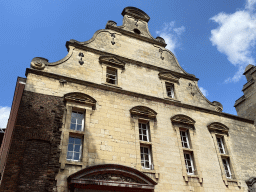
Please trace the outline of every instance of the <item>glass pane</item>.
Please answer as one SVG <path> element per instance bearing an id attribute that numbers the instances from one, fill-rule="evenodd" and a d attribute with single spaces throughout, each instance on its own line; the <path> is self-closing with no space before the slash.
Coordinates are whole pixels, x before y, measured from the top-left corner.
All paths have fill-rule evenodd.
<path id="1" fill-rule="evenodd" d="M 144 148 L 144 153 L 148 154 L 148 148 Z"/>
<path id="2" fill-rule="evenodd" d="M 67 155 L 67 159 L 72 159 L 73 152 L 68 152 Z"/>
<path id="3" fill-rule="evenodd" d="M 75 145 L 75 147 L 74 151 L 76 152 L 80 152 L 80 145 Z"/>
<path id="4" fill-rule="evenodd" d="M 71 123 L 70 128 L 70 129 L 75 130 L 75 126 L 77 125 Z"/>
<path id="5" fill-rule="evenodd" d="M 147 141 L 147 137 L 145 136 L 143 136 L 143 141 Z"/>
<path id="6" fill-rule="evenodd" d="M 80 153 L 74 153 L 74 160 L 79 160 Z"/>
<path id="7" fill-rule="evenodd" d="M 82 125 L 79 125 L 78 123 L 77 128 L 76 130 L 81 131 L 82 129 Z"/>
<path id="8" fill-rule="evenodd" d="M 74 139 L 76 138 L 70 137 L 69 138 L 69 143 L 74 143 Z"/>
<path id="9" fill-rule="evenodd" d="M 73 144 L 69 144 L 68 147 L 68 151 L 73 151 Z"/>
<path id="10" fill-rule="evenodd" d="M 145 155 L 145 160 L 149 160 L 149 156 L 147 155 Z"/>
<path id="11" fill-rule="evenodd" d="M 75 144 L 81 144 L 81 139 L 79 138 L 75 138 Z"/>
<path id="12" fill-rule="evenodd" d="M 146 135 L 146 130 L 143 130 L 143 134 Z"/>
<path id="13" fill-rule="evenodd" d="M 140 137 L 140 140 L 142 140 L 142 135 L 138 136 Z"/>
<path id="14" fill-rule="evenodd" d="M 142 154 L 143 152 L 143 147 L 140 147 L 140 150 Z"/>
<path id="15" fill-rule="evenodd" d="M 148 168 L 149 168 L 149 162 L 147 162 L 149 161 L 145 162 L 145 167 Z"/>

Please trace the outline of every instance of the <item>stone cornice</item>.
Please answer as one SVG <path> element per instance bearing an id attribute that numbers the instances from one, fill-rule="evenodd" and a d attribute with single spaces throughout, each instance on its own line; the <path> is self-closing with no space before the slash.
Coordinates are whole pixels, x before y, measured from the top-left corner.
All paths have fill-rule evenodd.
<path id="1" fill-rule="evenodd" d="M 242 91 L 244 91 L 248 88 L 253 84 L 254 84 L 255 80 L 254 82 L 254 79 L 252 79 L 244 85 Z"/>
<path id="2" fill-rule="evenodd" d="M 254 125 L 254 121 L 248 119 L 233 115 L 225 113 L 219 112 L 204 108 L 182 103 L 164 99 L 139 93 L 129 91 L 112 87 L 111 87 L 104 85 L 77 79 L 60 75 L 34 69 L 28 68 L 26 70 L 26 76 L 30 73 L 44 76 L 58 80 L 64 80 L 69 83 L 75 83 L 92 87 L 104 90 L 112 91 L 118 93 L 136 97 L 138 97 L 153 101 L 164 103 L 172 105 L 189 109 L 202 112 L 211 114 L 236 120 L 249 123 Z"/>
<path id="3" fill-rule="evenodd" d="M 177 77 L 180 78 L 188 79 L 194 81 L 198 81 L 199 79 L 190 74 L 185 74 L 173 71 L 159 67 L 149 64 L 134 60 L 123 57 L 110 53 L 98 50 L 85 46 L 79 42 L 75 40 L 71 40 L 66 42 L 66 46 L 69 52 L 69 46 L 73 46 L 80 49 L 91 52 L 101 55 L 108 56 L 112 56 L 117 58 L 121 60 L 126 63 L 129 63 L 145 67 L 151 69 L 156 70 L 160 72 L 167 72 L 171 73 Z"/>
<path id="4" fill-rule="evenodd" d="M 238 99 L 235 101 L 235 103 L 234 107 L 235 107 L 247 99 L 245 97 L 244 95 L 242 96 Z"/>

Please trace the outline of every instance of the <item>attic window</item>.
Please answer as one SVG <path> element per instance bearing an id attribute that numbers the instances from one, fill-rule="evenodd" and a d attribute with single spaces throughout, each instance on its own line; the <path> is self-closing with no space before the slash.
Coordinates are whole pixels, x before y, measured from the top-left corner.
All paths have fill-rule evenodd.
<path id="1" fill-rule="evenodd" d="M 140 30 L 136 29 L 134 29 L 134 33 L 138 34 L 139 36 L 141 34 Z"/>

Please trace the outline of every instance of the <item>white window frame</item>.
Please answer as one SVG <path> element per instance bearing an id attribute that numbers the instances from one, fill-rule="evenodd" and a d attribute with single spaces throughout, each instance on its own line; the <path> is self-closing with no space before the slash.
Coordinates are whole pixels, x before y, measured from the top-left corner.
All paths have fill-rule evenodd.
<path id="1" fill-rule="evenodd" d="M 118 69 L 112 67 L 108 67 L 107 65 L 106 70 L 106 82 L 110 84 L 117 85 L 118 83 Z M 114 75 L 110 73 L 108 73 L 108 69 L 109 70 L 115 71 L 115 75 Z M 112 79 L 114 82 L 115 83 L 110 83 L 109 80 L 111 81 Z M 112 76 L 114 77 L 109 77 Z"/>
<path id="2" fill-rule="evenodd" d="M 189 152 L 184 152 L 184 157 L 185 165 L 187 172 L 188 175 L 194 175 L 195 173 L 194 162 L 193 158 L 193 154 Z M 189 167 L 188 162 L 187 163 L 188 159 L 191 163 L 191 166 Z M 189 169 L 191 167 L 192 168 L 192 172 L 189 172 Z M 189 159 L 186 158 L 186 155 L 189 155 Z"/>
<path id="3" fill-rule="evenodd" d="M 180 135 L 181 143 L 183 148 L 187 148 L 190 149 L 190 144 L 188 134 L 188 130 L 180 130 Z M 181 132 L 184 132 L 185 134 L 185 140 L 187 141 L 183 141 L 184 136 L 183 136 Z M 185 147 L 185 143 L 186 143 L 188 147 Z"/>
<path id="4" fill-rule="evenodd" d="M 74 154 L 77 153 L 74 148 L 75 148 L 75 142 L 73 145 L 73 150 L 71 151 L 68 150 L 70 142 L 69 144 L 69 141 L 68 142 L 67 151 L 67 155 L 66 157 L 67 161 L 74 161 L 78 162 L 81 161 L 82 151 L 82 147 L 83 139 L 80 137 L 75 137 L 71 135 L 70 134 L 69 139 L 70 141 L 70 138 L 80 139 L 81 140 L 79 152 L 79 158 L 78 160 L 74 159 Z M 68 156 L 69 152 L 72 152 L 72 158 L 70 159 L 68 159 Z"/>
<path id="5" fill-rule="evenodd" d="M 166 81 L 165 85 L 166 91 L 167 96 L 171 98 L 174 98 L 174 84 L 172 83 L 167 83 Z M 170 90 L 167 89 L 170 88 Z"/>
<path id="6" fill-rule="evenodd" d="M 70 130 L 79 131 L 83 131 L 84 129 L 84 121 L 85 113 L 78 110 L 72 109 L 70 123 L 70 128 L 69 126 Z M 77 124 L 78 126 L 77 120 L 76 118 L 75 129 L 71 129 L 71 124 L 75 124 L 73 123 L 72 122 L 72 114 L 75 113 L 82 114 L 82 119 L 81 130 L 77 130 Z"/>
<path id="7" fill-rule="evenodd" d="M 218 147 L 220 155 L 221 154 L 226 154 L 225 148 L 224 144 L 223 137 L 216 137 Z M 219 138 L 219 142 L 218 140 Z"/>
<path id="8" fill-rule="evenodd" d="M 224 168 L 225 174 L 228 179 L 232 179 L 232 175 L 230 167 L 229 160 L 228 158 L 222 158 L 222 163 Z M 229 173 L 230 176 L 228 176 Z M 224 164 L 226 163 L 226 165 Z M 225 160 L 225 163 L 224 162 Z"/>
<path id="9" fill-rule="evenodd" d="M 141 163 L 142 169 L 146 169 L 151 170 L 153 169 L 152 159 L 151 152 L 151 146 L 144 145 L 140 145 L 140 151 L 141 159 Z M 149 160 L 148 160 L 149 162 L 149 167 L 145 167 L 146 162 L 144 154 L 146 153 L 142 153 L 141 148 L 147 148 L 148 150 L 148 155 L 147 153 Z"/>
<path id="10" fill-rule="evenodd" d="M 150 142 L 150 135 L 149 132 L 150 132 L 149 128 L 150 130 L 149 125 L 148 123 L 139 122 L 139 137 L 142 137 L 142 139 L 140 138 L 141 141 L 145 141 Z M 146 125 L 146 135 L 143 134 L 143 130 L 145 129 L 142 128 L 142 124 L 145 125 Z M 145 135 L 147 139 L 145 140 L 143 140 L 143 139 Z"/>

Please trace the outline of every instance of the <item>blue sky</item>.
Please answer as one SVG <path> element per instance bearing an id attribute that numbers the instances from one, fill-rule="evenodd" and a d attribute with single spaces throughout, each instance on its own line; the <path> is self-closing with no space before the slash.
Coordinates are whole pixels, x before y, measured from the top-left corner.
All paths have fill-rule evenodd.
<path id="1" fill-rule="evenodd" d="M 62 59 L 67 53 L 65 45 L 66 41 L 73 39 L 80 41 L 89 40 L 97 30 L 104 29 L 108 20 L 116 21 L 118 26 L 122 24 L 122 9 L 128 6 L 134 6 L 144 11 L 150 16 L 149 27 L 152 36 L 162 36 L 168 44 L 167 48 L 174 52 L 181 66 L 189 73 L 195 74 L 199 80 L 198 84 L 201 90 L 210 101 L 220 101 L 224 107 L 223 112 L 237 115 L 234 106 L 235 100 L 242 96 L 242 86 L 247 82 L 242 74 L 248 64 L 255 64 L 256 21 L 255 0 L 199 0 L 195 1 L 187 0 L 174 1 L 170 0 L 154 1 L 138 0 L 134 1 L 106 0 L 99 1 L 95 0 L 80 1 L 76 0 L 68 1 L 53 0 L 49 1 L 41 1 L 27 0 L 19 1 L 9 0 L 0 2 L 0 49 L 1 53 L 0 62 L 0 127 L 5 127 L 12 102 L 17 76 L 25 77 L 25 71 L 30 65 L 30 61 L 35 57 L 43 57 L 52 62 Z"/>

